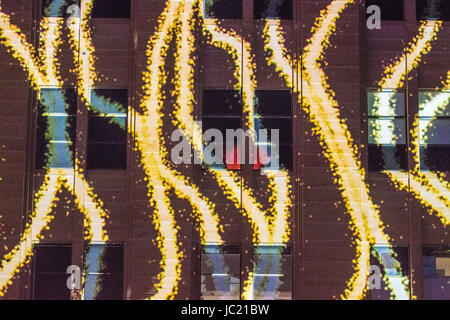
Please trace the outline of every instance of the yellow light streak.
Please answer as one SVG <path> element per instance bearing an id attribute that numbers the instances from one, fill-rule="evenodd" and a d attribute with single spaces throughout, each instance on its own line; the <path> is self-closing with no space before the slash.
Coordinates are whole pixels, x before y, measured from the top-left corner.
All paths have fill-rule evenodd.
<path id="1" fill-rule="evenodd" d="M 437 39 L 437 33 L 442 25 L 442 21 L 427 20 L 422 23 L 418 31 L 418 35 L 413 38 L 412 42 L 406 51 L 406 55 L 402 55 L 397 61 L 385 68 L 383 79 L 378 84 L 380 88 L 397 88 L 403 86 L 406 75 L 418 66 L 419 63 L 423 56 L 431 50 L 431 43 Z M 407 65 L 405 70 L 403 66 Z"/>
<path id="2" fill-rule="evenodd" d="M 351 228 L 354 232 L 357 255 L 355 263 L 355 271 L 342 298 L 355 299 L 363 297 L 365 289 L 366 279 L 369 274 L 370 254 L 370 245 L 377 243 L 389 244 L 389 238 L 384 232 L 384 228 L 380 218 L 378 207 L 373 203 L 364 180 L 365 174 L 357 157 L 357 151 L 346 125 L 344 121 L 340 119 L 337 102 L 333 98 L 334 94 L 327 84 L 327 79 L 320 65 L 324 55 L 323 51 L 328 44 L 330 35 L 334 32 L 335 24 L 341 13 L 352 1 L 333 1 L 317 20 L 313 29 L 313 34 L 304 50 L 303 60 L 305 65 L 303 77 L 304 81 L 303 96 L 306 110 L 315 126 L 315 132 L 321 139 L 321 143 L 335 175 L 335 182 L 339 185 L 347 210 L 351 217 L 352 224 Z M 280 44 L 276 32 L 278 28 L 267 26 L 268 38 L 267 43 Z M 287 77 L 291 74 L 291 69 L 281 69 L 283 65 L 287 65 L 285 61 L 277 61 L 275 55 L 270 55 L 272 60 Z M 408 296 L 406 287 L 393 293 L 398 297 Z M 393 290 L 398 289 L 391 278 L 387 278 L 388 286 Z M 272 50 L 276 52 L 281 49 L 277 47 Z M 395 255 L 391 250 L 391 257 Z"/>

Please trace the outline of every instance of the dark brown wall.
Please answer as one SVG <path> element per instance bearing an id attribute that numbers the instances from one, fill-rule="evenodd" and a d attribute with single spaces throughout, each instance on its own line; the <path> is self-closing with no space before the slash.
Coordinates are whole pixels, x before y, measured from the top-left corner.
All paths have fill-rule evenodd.
<path id="1" fill-rule="evenodd" d="M 291 241 L 294 249 L 294 299 L 337 299 L 342 294 L 351 275 L 355 249 L 349 224 L 350 220 L 340 192 L 333 180 L 330 167 L 306 114 L 293 98 L 294 132 L 294 164 L 291 176 L 293 196 Z M 400 54 L 418 29 L 413 1 L 406 1 L 405 22 L 382 22 L 382 30 L 366 30 L 364 8 L 351 4 L 338 21 L 335 34 L 331 38 L 332 46 L 325 52 L 328 65 L 324 68 L 355 143 L 367 146 L 367 134 L 365 94 L 367 88 L 375 87 L 382 75 L 385 65 Z M 32 190 L 37 190 L 42 180 L 42 172 L 34 170 L 33 151 L 35 97 L 26 80 L 26 75 L 4 47 L 0 45 L 0 103 L 2 114 L 0 129 L 0 257 L 18 243 L 24 224 L 24 217 L 32 209 Z M 156 236 L 144 173 L 139 163 L 139 155 L 133 149 L 133 141 L 129 136 L 127 170 L 87 170 L 86 177 L 110 213 L 107 228 L 111 242 L 124 243 L 126 264 L 124 298 L 141 299 L 152 293 L 152 285 L 159 271 L 160 254 L 154 240 Z M 96 70 L 103 75 L 96 88 L 128 88 L 132 114 L 139 111 L 139 103 L 142 93 L 142 73 L 146 64 L 145 50 L 164 6 L 162 0 L 132 0 L 132 19 L 95 19 L 93 43 L 97 57 Z M 421 269 L 421 246 L 450 244 L 448 229 L 406 192 L 397 190 L 383 173 L 368 173 L 367 180 L 374 202 L 380 206 L 381 216 L 394 245 L 410 247 L 410 264 L 413 270 L 413 294 L 422 298 Z M 214 200 L 224 225 L 224 241 L 231 243 L 240 243 L 242 252 L 250 251 L 252 247 L 250 223 L 221 192 L 211 175 L 195 166 L 179 170 L 191 179 L 207 197 Z M 172 203 L 181 232 L 179 236 L 185 255 L 178 299 L 199 298 L 198 267 L 198 236 L 190 206 L 172 193 Z M 417 89 L 434 88 L 440 83 L 441 77 L 450 67 L 448 49 L 450 25 L 446 22 L 438 38 L 406 86 L 410 113 L 417 110 Z M 229 59 L 224 52 L 205 43 L 199 50 L 196 90 L 199 102 L 195 109 L 195 117 L 201 118 L 201 92 L 203 88 L 232 89 L 235 83 Z M 244 0 L 244 19 L 240 21 L 224 21 L 224 26 L 232 28 L 252 44 L 257 65 L 256 77 L 259 89 L 286 89 L 273 67 L 266 66 L 262 37 L 262 24 L 252 20 L 252 1 Z M 296 0 L 294 4 L 294 20 L 282 22 L 289 53 L 299 57 L 310 36 L 315 19 L 330 1 Z M 60 205 L 55 210 L 55 217 L 45 242 L 73 242 L 73 264 L 81 263 L 82 241 L 82 218 L 79 213 Z M 15 14 L 12 20 L 27 34 L 29 41 L 36 41 L 39 23 L 33 17 L 32 1 L 2 0 L 2 11 Z M 267 197 L 267 179 L 246 167 L 239 173 L 261 199 Z M 30 298 L 28 271 L 24 268 L 19 281 L 15 281 L 5 298 Z M 78 153 L 85 154 L 87 122 L 86 110 L 80 101 Z M 362 165 L 367 169 L 367 148 L 360 147 Z M 250 254 L 242 254 L 242 266 L 251 265 Z M 293 79 L 295 93 L 302 88 L 302 79 Z"/>

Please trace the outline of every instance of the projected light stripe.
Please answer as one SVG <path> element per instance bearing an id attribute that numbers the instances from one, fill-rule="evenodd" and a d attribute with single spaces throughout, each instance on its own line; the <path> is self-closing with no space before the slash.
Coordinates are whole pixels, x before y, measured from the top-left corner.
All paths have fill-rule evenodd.
<path id="1" fill-rule="evenodd" d="M 439 21 L 429 20 L 423 22 L 419 28 L 418 35 L 413 38 L 412 42 L 406 51 L 406 55 L 402 55 L 396 62 L 385 68 L 383 79 L 377 84 L 382 88 L 397 88 L 403 86 L 407 74 L 417 67 L 423 56 L 431 50 L 431 43 L 437 39 L 437 34 L 443 23 Z M 405 66 L 406 64 L 406 73 L 405 75 Z"/>
<path id="2" fill-rule="evenodd" d="M 84 222 L 86 229 L 85 239 L 95 239 L 95 241 L 107 241 L 108 237 L 105 229 L 105 219 L 109 216 L 103 208 L 103 203 L 88 184 L 82 174 L 71 169 L 48 169 L 45 175 L 44 181 L 36 195 L 34 207 L 30 222 L 22 234 L 20 243 L 8 254 L 2 260 L 0 272 L 0 295 L 4 295 L 11 282 L 12 277 L 28 262 L 32 254 L 32 241 L 36 241 L 42 238 L 42 231 L 49 228 L 48 224 L 53 220 L 52 209 L 55 203 L 59 200 L 56 195 L 61 188 L 65 188 L 75 196 L 76 205 L 85 216 Z M 0 12 L 0 32 L 5 36 L 5 30 L 15 30 L 14 34 L 8 34 L 8 37 L 3 38 L 3 43 L 13 52 L 13 57 L 17 59 L 28 74 L 30 82 L 36 90 L 40 90 L 41 86 L 55 85 L 60 88 L 61 82 L 56 65 L 56 52 L 61 43 L 61 33 L 62 19 L 51 20 L 43 19 L 44 31 L 43 36 L 40 40 L 45 49 L 39 51 L 41 61 L 45 61 L 42 68 L 36 67 L 38 63 L 33 49 L 26 41 L 25 37 L 17 27 L 9 24 L 9 16 Z M 74 174 L 77 188 L 73 186 Z"/>
<path id="3" fill-rule="evenodd" d="M 419 145 L 419 122 L 417 117 L 411 130 L 413 148 L 412 149 L 413 157 L 415 161 L 415 166 L 414 170 L 410 172 L 412 184 L 403 179 L 409 174 L 401 172 L 385 172 L 393 181 L 398 188 L 402 190 L 408 189 L 415 197 L 420 202 L 424 205 L 431 208 L 431 212 L 435 212 L 444 225 L 448 224 L 450 213 L 450 204 L 448 198 L 448 194 L 450 191 L 446 182 L 433 172 L 420 172 Z M 379 83 L 380 88 L 401 88 L 404 84 L 404 80 L 409 73 L 416 67 L 425 54 L 430 52 L 432 42 L 436 40 L 437 35 L 443 22 L 437 21 L 424 21 L 420 27 L 418 34 L 408 46 L 407 54 L 398 59 L 396 63 L 387 67 L 384 72 L 385 76 Z M 448 103 L 448 96 L 442 94 L 438 95 L 421 107 L 430 114 L 436 115 L 442 107 Z M 389 98 L 380 100 L 379 110 L 383 110 L 384 114 L 389 114 L 393 112 L 389 103 Z M 393 126 L 383 128 L 393 135 Z M 422 129 L 426 130 L 427 126 Z"/>
<path id="4" fill-rule="evenodd" d="M 342 297 L 351 299 L 360 298 L 364 295 L 365 285 L 369 270 L 370 243 L 389 243 L 389 237 L 384 233 L 377 207 L 373 204 L 364 181 L 364 172 L 360 167 L 359 160 L 354 156 L 355 152 L 350 135 L 344 123 L 339 121 L 340 117 L 336 108 L 338 105 L 332 96 L 330 88 L 326 84 L 327 80 L 318 62 L 322 56 L 323 46 L 327 44 L 329 37 L 334 30 L 334 24 L 341 12 L 351 1 L 342 2 L 338 1 L 333 1 L 322 16 L 317 20 L 303 58 L 306 68 L 303 77 L 306 81 L 303 89 L 304 98 L 310 103 L 309 114 L 316 127 L 316 131 L 322 138 L 321 144 L 328 150 L 325 154 L 330 161 L 337 177 L 336 181 L 341 187 L 342 194 L 353 223 L 352 229 L 356 235 L 357 259 L 355 267 L 355 272 L 348 284 L 349 288 Z M 266 27 L 269 31 L 268 43 L 280 43 L 272 39 L 280 37 L 276 35 L 279 28 L 275 25 Z M 389 287 L 394 290 L 393 294 L 398 297 L 408 296 L 406 287 L 400 290 L 387 278 Z M 284 70 L 285 77 L 290 75 L 290 70 Z M 275 53 L 280 48 L 272 48 Z M 281 63 L 274 61 L 281 68 Z M 325 114 L 335 117 L 323 116 Z"/>

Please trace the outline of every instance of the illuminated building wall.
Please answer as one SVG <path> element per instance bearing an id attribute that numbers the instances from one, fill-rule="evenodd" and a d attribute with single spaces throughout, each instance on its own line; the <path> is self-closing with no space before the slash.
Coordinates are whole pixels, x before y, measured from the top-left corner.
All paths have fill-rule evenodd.
<path id="1" fill-rule="evenodd" d="M 450 298 L 449 235 L 450 210 L 448 169 L 450 86 L 449 22 L 417 21 L 415 4 L 406 4 L 400 21 L 383 20 L 381 30 L 367 30 L 363 1 L 334 0 L 303 1 L 261 1 L 258 7 L 249 0 L 243 0 L 242 10 L 236 9 L 240 1 L 152 0 L 131 0 L 130 15 L 125 14 L 128 0 L 117 1 L 118 8 L 102 6 L 102 0 L 81 0 L 79 15 L 67 13 L 67 8 L 78 1 L 33 1 L 1 0 L 0 5 L 0 103 L 3 119 L 0 123 L 0 296 L 7 299 L 69 298 L 69 290 L 65 288 L 67 263 L 82 267 L 83 299 L 196 299 L 201 298 L 284 299 L 361 299 Z M 255 128 L 280 128 L 280 170 L 256 170 L 251 164 L 225 168 L 171 163 L 172 131 L 181 129 L 198 155 L 203 150 L 199 120 L 207 127 L 250 129 L 252 139 L 258 139 Z M 381 289 L 369 289 L 376 268 L 382 272 Z M 284 19 L 261 19 L 274 14 Z M 227 113 L 216 106 L 229 106 Z M 221 13 L 225 19 L 211 19 Z"/>

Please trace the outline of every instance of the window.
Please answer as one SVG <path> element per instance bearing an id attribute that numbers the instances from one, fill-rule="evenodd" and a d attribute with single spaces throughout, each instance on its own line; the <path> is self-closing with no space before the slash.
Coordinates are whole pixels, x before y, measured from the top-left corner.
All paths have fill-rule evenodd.
<path id="1" fill-rule="evenodd" d="M 433 248 L 423 248 L 423 261 L 424 283 L 424 298 L 427 300 L 450 300 L 450 247 L 437 247 Z"/>
<path id="2" fill-rule="evenodd" d="M 407 164 L 406 128 L 405 105 L 405 95 L 403 91 L 387 90 L 381 91 L 369 91 L 368 94 L 368 140 L 369 146 L 368 150 L 369 162 L 369 171 L 396 170 L 407 170 Z"/>
<path id="3" fill-rule="evenodd" d="M 293 7 L 292 0 L 254 0 L 254 18 L 257 19 L 273 18 L 282 19 L 292 20 L 292 15 Z"/>
<path id="4" fill-rule="evenodd" d="M 213 147 L 213 143 L 217 144 L 218 147 L 214 150 L 212 155 L 217 160 L 224 159 L 221 161 L 216 161 L 210 164 L 213 167 L 220 168 L 224 168 L 224 166 L 226 155 L 226 129 L 231 129 L 235 130 L 241 128 L 241 123 L 242 105 L 240 93 L 239 91 L 231 90 L 205 90 L 203 98 L 203 110 L 202 123 L 203 133 L 209 129 L 218 129 L 222 136 L 222 141 L 216 141 L 212 138 L 208 148 Z M 228 163 L 227 165 L 228 169 L 240 169 L 240 164 L 236 161 L 235 163 Z M 222 150 L 222 154 L 217 155 L 216 152 L 220 152 Z M 205 137 L 208 141 L 210 139 Z"/>
<path id="5" fill-rule="evenodd" d="M 450 2 L 447 0 L 416 0 L 416 12 L 418 20 L 439 20 L 450 21 Z"/>
<path id="6" fill-rule="evenodd" d="M 124 249 L 123 245 L 103 244 L 91 244 L 87 246 L 85 254 L 85 262 L 84 270 L 85 274 L 84 295 L 84 300 L 119 300 L 123 299 L 123 287 L 124 265 Z"/>
<path id="7" fill-rule="evenodd" d="M 381 10 L 381 19 L 384 20 L 403 20 L 404 18 L 403 4 L 403 0 L 366 0 L 366 8 L 372 5 L 378 5 Z"/>
<path id="8" fill-rule="evenodd" d="M 113 0 L 115 1 L 107 0 L 93 0 L 92 18 L 130 18 L 130 10 L 131 12 L 130 0 Z"/>
<path id="9" fill-rule="evenodd" d="M 128 98 L 126 89 L 93 89 L 91 92 L 91 109 L 89 110 L 88 133 L 87 169 L 125 169 L 127 160 L 126 154 L 127 142 L 127 112 Z"/>
<path id="10" fill-rule="evenodd" d="M 444 171 L 450 171 L 450 145 L 450 91 L 443 92 L 435 91 L 419 91 L 419 130 L 420 152 L 420 164 L 421 170 Z"/>
<path id="11" fill-rule="evenodd" d="M 240 247 L 233 245 L 222 245 L 208 244 L 203 247 L 201 255 L 201 299 L 206 300 L 240 300 Z"/>
<path id="12" fill-rule="evenodd" d="M 75 89 L 71 88 L 41 88 L 39 97 L 37 121 L 36 144 L 36 159 L 35 164 L 37 169 L 46 168 L 73 168 L 74 158 L 74 151 L 76 124 L 76 107 L 77 95 Z"/>
<path id="13" fill-rule="evenodd" d="M 258 300 L 262 299 L 266 300 L 271 299 L 280 299 L 278 300 L 292 299 L 292 259 L 291 246 L 287 245 L 271 245 L 259 245 L 254 248 L 254 262 L 253 271 L 254 275 L 253 298 Z"/>
<path id="14" fill-rule="evenodd" d="M 205 18 L 226 19 L 242 19 L 242 0 L 205 0 Z"/>
<path id="15" fill-rule="evenodd" d="M 67 12 L 69 7 L 73 5 L 80 7 L 80 1 L 78 0 L 42 0 L 42 16 L 45 17 L 55 17 L 66 18 L 70 16 L 70 13 Z"/>
<path id="16" fill-rule="evenodd" d="M 70 300 L 70 291 L 67 285 L 67 280 L 71 275 L 66 273 L 67 269 L 72 263 L 72 251 L 70 245 L 62 244 L 35 244 L 33 250 L 34 250 L 32 266 L 32 298 L 36 300 Z"/>
<path id="17" fill-rule="evenodd" d="M 372 248 L 372 253 L 370 259 L 370 264 L 372 268 L 376 267 L 379 271 L 380 278 L 377 285 L 377 281 L 373 282 L 368 293 L 371 300 L 390 300 L 392 292 L 390 288 L 394 288 L 394 292 L 396 299 L 403 300 L 407 300 L 411 297 L 403 295 L 410 291 L 409 280 L 409 256 L 407 247 L 393 247 L 386 245 L 374 245 Z M 371 277 L 376 276 L 376 271 L 371 268 Z M 389 288 L 386 282 L 388 278 L 390 283 Z M 369 284 L 371 284 L 371 279 L 369 279 Z M 393 253 L 394 257 L 390 254 Z"/>
<path id="18" fill-rule="evenodd" d="M 293 142 L 291 90 L 255 90 L 255 128 L 258 138 L 258 144 L 262 147 L 264 147 L 259 134 L 259 129 L 267 129 L 269 135 L 271 129 L 279 129 L 279 139 L 278 143 L 279 151 L 279 165 L 283 168 L 292 170 L 293 154 Z M 270 143 L 272 137 L 268 137 L 268 155 L 274 146 L 274 145 Z M 259 164 L 253 167 L 255 169 L 259 169 Z"/>

